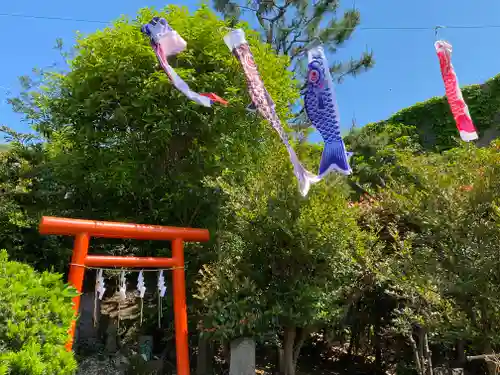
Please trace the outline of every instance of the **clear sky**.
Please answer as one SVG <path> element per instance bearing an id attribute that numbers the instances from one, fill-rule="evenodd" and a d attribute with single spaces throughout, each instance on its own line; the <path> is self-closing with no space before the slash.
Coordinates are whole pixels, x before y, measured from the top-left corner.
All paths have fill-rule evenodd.
<path id="1" fill-rule="evenodd" d="M 458 26 L 498 26 L 489 28 L 446 29 L 440 31 L 439 36 L 451 42 L 454 48 L 453 62 L 461 85 L 480 83 L 500 72 L 500 0 L 422 0 L 418 1 L 398 0 L 356 0 L 356 6 L 361 12 L 361 27 L 404 27 L 430 28 L 426 30 L 358 30 L 335 58 L 344 59 L 358 55 L 367 48 L 374 50 L 376 62 L 375 68 L 355 78 L 348 78 L 337 90 L 341 120 L 343 128 L 348 129 L 354 116 L 358 125 L 384 119 L 401 109 L 434 96 L 442 96 L 444 91 L 433 44 L 435 40 L 432 28 L 437 25 Z M 76 30 L 86 33 L 102 28 L 103 24 L 79 21 L 67 21 L 13 17 L 3 14 L 17 14 L 80 19 L 110 21 L 124 14 L 133 16 L 136 10 L 145 6 L 162 7 L 168 3 L 157 0 L 88 0 L 84 2 L 71 2 L 60 0 L 41 1 L 25 0 L 0 2 L 0 45 L 2 51 L 0 61 L 0 122 L 22 132 L 29 130 L 29 125 L 21 122 L 19 116 L 13 113 L 5 102 L 8 92 L 15 94 L 19 89 L 17 77 L 31 72 L 34 67 L 47 67 L 62 60 L 54 48 L 56 38 L 63 38 L 67 46 L 71 44 Z M 176 0 L 169 3 L 187 5 L 192 9 L 197 8 L 198 0 Z M 343 6 L 352 8 L 352 0 L 344 0 Z"/>

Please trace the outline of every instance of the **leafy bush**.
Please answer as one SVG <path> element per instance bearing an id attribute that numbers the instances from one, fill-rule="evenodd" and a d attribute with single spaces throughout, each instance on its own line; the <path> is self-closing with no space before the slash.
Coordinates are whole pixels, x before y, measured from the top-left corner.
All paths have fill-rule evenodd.
<path id="1" fill-rule="evenodd" d="M 2 250 L 0 254 L 0 375 L 19 375 L 23 374 L 38 375 L 72 374 L 76 369 L 76 362 L 72 353 L 66 351 L 65 344 L 68 339 L 68 330 L 73 314 L 71 307 L 72 303 L 71 299 L 76 295 L 75 290 L 61 282 L 61 275 L 48 272 L 38 273 L 31 266 L 9 260 L 6 251 Z"/>

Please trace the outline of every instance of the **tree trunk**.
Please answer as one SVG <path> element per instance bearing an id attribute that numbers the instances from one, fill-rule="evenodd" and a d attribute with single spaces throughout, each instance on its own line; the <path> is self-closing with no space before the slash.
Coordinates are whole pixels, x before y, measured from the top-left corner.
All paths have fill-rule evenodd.
<path id="1" fill-rule="evenodd" d="M 414 354 L 415 366 L 419 375 L 424 375 L 423 371 L 423 367 L 421 362 L 417 345 L 412 335 L 412 333 L 410 333 L 408 337 Z"/>
<path id="2" fill-rule="evenodd" d="M 485 359 L 488 370 L 489 375 L 495 375 L 497 374 L 496 369 L 496 363 L 492 360 L 490 358 L 486 357 Z M 486 341 L 484 345 L 484 350 L 485 354 L 493 354 L 494 352 L 491 345 L 489 339 L 486 339 Z"/>
<path id="3" fill-rule="evenodd" d="M 212 357 L 211 344 L 209 339 L 205 335 L 201 335 L 198 340 L 198 351 L 196 371 L 196 375 L 207 375 L 212 373 Z"/>
<path id="4" fill-rule="evenodd" d="M 483 335 L 484 344 L 483 345 L 485 354 L 490 354 L 494 353 L 493 347 L 492 347 L 490 338 L 491 330 L 491 323 L 489 319 L 488 308 L 484 299 L 481 304 L 481 328 Z M 488 358 L 485 359 L 487 365 L 489 374 L 492 375 L 496 375 L 496 363 Z"/>
<path id="5" fill-rule="evenodd" d="M 230 343 L 224 340 L 221 344 L 222 350 L 222 356 L 227 366 L 229 367 L 230 361 Z"/>
<path id="6" fill-rule="evenodd" d="M 354 344 L 354 341 L 355 339 L 353 330 L 351 328 L 351 333 L 349 341 L 349 344 L 347 352 L 348 357 L 350 357 L 352 356 L 352 352 Z"/>
<path id="7" fill-rule="evenodd" d="M 284 375 L 295 375 L 296 371 L 295 372 L 294 355 L 294 347 L 296 335 L 296 327 L 285 327 L 284 332 L 283 358 L 284 366 Z"/>
<path id="8" fill-rule="evenodd" d="M 382 356 L 381 341 L 379 333 L 377 332 L 374 337 L 375 355 L 375 365 L 377 373 L 384 374 L 382 373 L 386 373 L 383 371 Z"/>
<path id="9" fill-rule="evenodd" d="M 285 363 L 284 350 L 282 347 L 278 346 L 277 347 L 277 364 L 276 373 L 281 374 L 281 375 L 285 373 Z"/>
<path id="10" fill-rule="evenodd" d="M 422 368 L 422 373 L 423 375 L 427 375 L 426 366 L 426 364 L 424 352 L 424 331 L 421 327 L 417 328 L 418 340 L 418 350 L 420 361 Z"/>
<path id="11" fill-rule="evenodd" d="M 287 375 L 295 375 L 299 356 L 304 343 L 312 331 L 312 327 L 300 328 L 292 326 L 284 328 L 284 336 L 283 349 L 279 350 L 280 374 Z"/>
<path id="12" fill-rule="evenodd" d="M 348 350 L 348 356 L 350 357 L 353 355 L 357 355 L 358 353 L 359 344 L 360 340 L 360 331 L 358 326 L 354 324 L 351 328 L 351 335 L 350 342 Z"/>
<path id="13" fill-rule="evenodd" d="M 464 367 L 466 363 L 465 348 L 465 343 L 463 339 L 458 339 L 456 345 L 456 359 L 457 363 L 458 364 L 453 367 L 458 367 L 462 368 Z"/>
<path id="14" fill-rule="evenodd" d="M 306 339 L 307 339 L 313 329 L 309 328 L 311 327 L 301 328 L 299 337 L 296 340 L 294 347 L 294 366 L 296 369 L 300 352 Z"/>
<path id="15" fill-rule="evenodd" d="M 429 349 L 428 340 L 428 336 L 426 332 L 424 335 L 424 348 L 427 365 L 428 366 L 427 373 L 429 375 L 433 375 L 432 361 L 432 357 L 431 359 L 432 354 Z"/>

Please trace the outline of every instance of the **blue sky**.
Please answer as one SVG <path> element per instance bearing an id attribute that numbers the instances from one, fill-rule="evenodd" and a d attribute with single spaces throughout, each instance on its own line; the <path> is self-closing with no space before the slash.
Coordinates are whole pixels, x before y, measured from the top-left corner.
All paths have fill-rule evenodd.
<path id="1" fill-rule="evenodd" d="M 355 78 L 349 78 L 336 88 L 342 125 L 345 129 L 349 129 L 353 116 L 359 125 L 384 119 L 401 109 L 434 96 L 441 96 L 444 92 L 433 44 L 435 39 L 433 30 L 359 30 L 335 57 L 342 60 L 357 55 L 368 48 L 375 52 L 376 68 Z M 0 44 L 2 51 L 0 62 L 0 124 L 8 125 L 19 131 L 29 131 L 29 125 L 21 122 L 20 116 L 14 114 L 5 102 L 8 92 L 15 94 L 19 89 L 17 77 L 31 72 L 33 67 L 47 67 L 56 62 L 62 62 L 58 52 L 53 49 L 56 38 L 63 38 L 67 47 L 74 39 L 75 30 L 88 33 L 104 26 L 97 23 L 31 19 L 0 15 Z M 417 1 L 385 0 L 356 0 L 356 7 L 360 9 L 362 18 L 361 27 L 425 27 L 432 28 L 437 25 L 459 26 L 500 25 L 500 1 L 496 0 L 442 0 L 438 1 L 424 0 Z M 445 29 L 440 31 L 439 36 L 450 41 L 454 47 L 453 62 L 461 85 L 480 83 L 500 72 L 500 50 L 498 46 L 500 38 L 500 27 L 494 28 Z M 134 15 L 137 9 L 145 6 L 162 7 L 167 3 L 156 0 L 88 0 L 84 2 L 71 2 L 60 0 L 41 1 L 26 0 L 17 2 L 1 2 L 0 14 L 20 14 L 53 17 L 110 21 L 123 14 Z M 194 10 L 200 4 L 198 0 L 177 1 L 169 3 L 187 5 Z M 343 6 L 351 7 L 353 0 L 343 1 Z"/>

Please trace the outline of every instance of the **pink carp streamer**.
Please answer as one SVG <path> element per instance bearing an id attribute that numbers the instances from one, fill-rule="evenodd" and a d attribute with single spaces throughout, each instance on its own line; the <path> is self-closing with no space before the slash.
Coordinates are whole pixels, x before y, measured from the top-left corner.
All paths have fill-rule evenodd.
<path id="1" fill-rule="evenodd" d="M 468 107 L 463 98 L 462 93 L 459 87 L 458 80 L 451 61 L 452 45 L 445 41 L 435 41 L 435 47 L 439 60 L 442 77 L 444 82 L 446 95 L 461 138 L 463 141 L 470 141 L 478 139 L 477 133 L 469 112 Z"/>
<path id="2" fill-rule="evenodd" d="M 244 33 L 243 29 L 238 29 L 230 32 L 224 38 L 225 43 L 238 59 L 243 68 L 246 77 L 249 94 L 256 109 L 272 126 L 279 135 L 289 154 L 290 159 L 294 169 L 294 174 L 298 180 L 300 193 L 306 197 L 312 183 L 318 182 L 320 178 L 305 169 L 300 162 L 295 152 L 289 142 L 288 137 L 275 110 L 275 104 L 268 93 L 260 76 L 252 54 Z"/>

